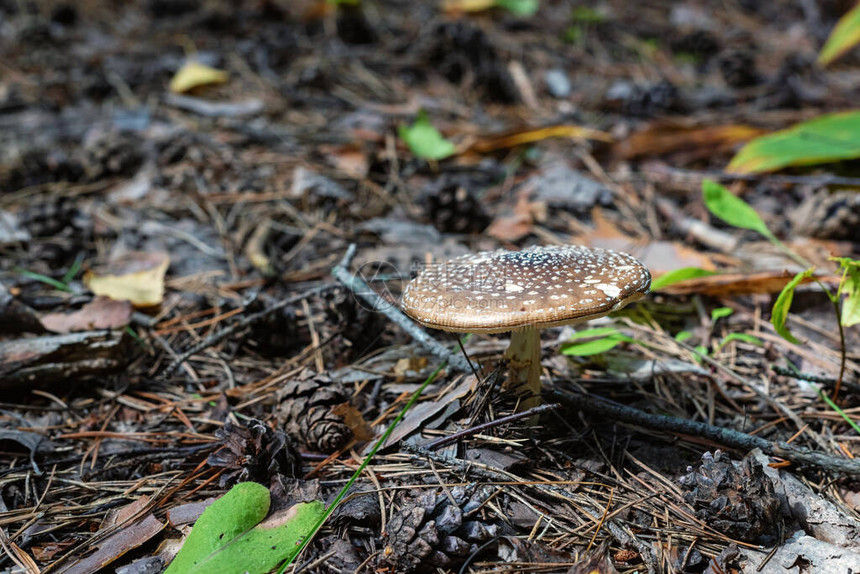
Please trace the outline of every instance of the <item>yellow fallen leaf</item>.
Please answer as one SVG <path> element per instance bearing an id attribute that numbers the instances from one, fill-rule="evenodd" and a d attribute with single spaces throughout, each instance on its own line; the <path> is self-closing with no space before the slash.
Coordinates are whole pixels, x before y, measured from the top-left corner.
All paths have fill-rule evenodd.
<path id="1" fill-rule="evenodd" d="M 547 127 L 514 132 L 485 137 L 477 141 L 471 146 L 470 150 L 479 153 L 483 153 L 535 142 L 554 137 L 577 139 L 589 139 L 606 142 L 612 142 L 613 140 L 610 134 L 597 130 L 575 125 L 557 125 Z"/>
<path id="2" fill-rule="evenodd" d="M 136 307 L 148 307 L 158 305 L 163 301 L 165 285 L 164 279 L 171 260 L 166 253 L 136 253 L 130 253 L 99 270 L 87 272 L 83 281 L 94 294 L 108 297 L 115 300 L 126 300 Z"/>
<path id="3" fill-rule="evenodd" d="M 477 12 L 487 10 L 496 6 L 496 0 L 442 0 L 441 5 L 443 11 L 451 13 L 452 12 Z"/>
<path id="4" fill-rule="evenodd" d="M 202 86 L 225 83 L 229 79 L 229 74 L 225 71 L 210 67 L 190 59 L 176 72 L 171 80 L 169 87 L 170 91 L 174 93 L 185 93 Z"/>

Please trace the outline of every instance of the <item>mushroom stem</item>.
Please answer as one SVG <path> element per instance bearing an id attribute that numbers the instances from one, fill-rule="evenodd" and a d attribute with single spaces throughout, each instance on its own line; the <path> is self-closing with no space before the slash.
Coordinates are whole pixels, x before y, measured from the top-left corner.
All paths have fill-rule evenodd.
<path id="1" fill-rule="evenodd" d="M 510 344 L 505 354 L 505 358 L 509 360 L 509 371 L 505 389 L 521 397 L 517 411 L 521 412 L 541 404 L 541 384 L 540 380 L 541 370 L 541 348 L 539 330 L 532 328 L 512 332 Z"/>

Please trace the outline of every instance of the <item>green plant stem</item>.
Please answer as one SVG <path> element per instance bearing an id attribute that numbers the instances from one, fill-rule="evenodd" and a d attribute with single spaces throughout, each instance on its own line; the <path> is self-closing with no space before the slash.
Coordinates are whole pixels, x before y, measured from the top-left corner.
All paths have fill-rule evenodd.
<path id="1" fill-rule="evenodd" d="M 84 253 L 82 252 L 77 255 L 75 260 L 61 280 L 61 283 L 67 286 L 74 278 L 83 266 L 84 257 Z"/>
<path id="2" fill-rule="evenodd" d="M 860 436 L 860 426 L 851 419 L 819 386 L 810 382 L 811 385 L 825 402 L 847 422 L 855 431 Z"/>
<path id="3" fill-rule="evenodd" d="M 364 471 L 376 453 L 388 439 L 405 415 L 416 402 L 426 388 L 447 365 L 447 361 L 440 364 L 427 378 L 413 394 L 369 452 L 365 457 L 361 464 L 338 494 L 334 500 L 314 526 L 310 534 L 302 542 L 297 552 L 279 569 L 278 574 L 282 574 L 285 570 L 310 542 L 341 501 L 342 501 L 353 484 Z"/>
<path id="4" fill-rule="evenodd" d="M 847 357 L 844 327 L 841 320 L 841 314 L 839 302 L 833 302 L 836 309 L 837 321 L 839 332 L 841 353 L 839 374 L 833 391 L 833 398 L 834 402 L 838 398 L 838 394 L 843 380 L 846 367 Z"/>
<path id="5" fill-rule="evenodd" d="M 847 356 L 844 328 L 841 318 L 841 306 L 839 296 L 841 289 L 841 283 L 835 294 L 818 278 L 813 277 L 816 283 L 827 295 L 833 306 L 838 327 L 840 342 L 840 369 L 834 389 L 833 394 L 833 400 L 837 399 L 846 368 Z M 795 262 L 804 267 L 809 268 L 814 267 L 811 263 L 786 245 L 768 230 L 768 234 L 763 234 L 769 241 Z M 843 282 L 845 276 L 843 273 Z"/>

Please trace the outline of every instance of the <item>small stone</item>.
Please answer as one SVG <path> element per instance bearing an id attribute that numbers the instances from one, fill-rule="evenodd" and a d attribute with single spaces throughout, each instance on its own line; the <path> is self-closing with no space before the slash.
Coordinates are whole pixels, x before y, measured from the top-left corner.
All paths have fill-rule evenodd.
<path id="1" fill-rule="evenodd" d="M 560 99 L 569 97 L 571 93 L 572 89 L 571 83 L 566 73 L 562 69 L 554 68 L 546 71 L 544 77 L 547 90 L 551 96 Z"/>

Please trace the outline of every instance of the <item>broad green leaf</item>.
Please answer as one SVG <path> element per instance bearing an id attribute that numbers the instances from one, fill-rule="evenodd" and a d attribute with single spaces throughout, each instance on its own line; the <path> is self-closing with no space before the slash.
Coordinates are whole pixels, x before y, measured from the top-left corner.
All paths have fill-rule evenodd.
<path id="1" fill-rule="evenodd" d="M 421 110 L 412 126 L 400 126 L 398 130 L 399 135 L 404 141 L 416 157 L 431 160 L 440 160 L 455 154 L 455 145 L 444 138 L 440 133 L 430 122 L 425 111 Z"/>
<path id="2" fill-rule="evenodd" d="M 574 342 L 568 342 L 564 344 L 561 351 L 564 355 L 573 356 L 589 356 L 602 353 L 610 350 L 623 342 L 635 342 L 632 338 L 619 332 L 613 328 L 610 327 L 606 328 L 600 328 L 590 329 L 578 332 L 571 336 L 569 340 Z M 580 339 L 591 338 L 597 337 L 597 338 L 586 341 Z"/>
<path id="3" fill-rule="evenodd" d="M 719 307 L 712 310 L 711 315 L 712 322 L 715 322 L 722 318 L 728 317 L 733 314 L 734 310 L 729 307 Z"/>
<path id="4" fill-rule="evenodd" d="M 204 511 L 195 524 L 179 553 L 164 574 L 200 574 L 215 572 L 222 574 L 266 574 L 284 560 L 292 558 L 304 538 L 309 535 L 325 508 L 321 502 L 300 503 L 263 521 L 269 510 L 270 496 L 267 488 L 257 483 L 247 482 L 238 484 Z"/>
<path id="5" fill-rule="evenodd" d="M 841 315 L 840 320 L 843 326 L 851 326 L 860 323 L 860 261 L 849 258 L 830 258 L 839 262 L 845 275 L 843 280 L 840 284 L 840 293 L 846 296 L 842 303 Z"/>
<path id="6" fill-rule="evenodd" d="M 533 16 L 538 10 L 540 2 L 539 0 L 495 0 L 496 5 L 507 10 L 516 16 L 525 17 Z"/>
<path id="7" fill-rule="evenodd" d="M 824 45 L 818 57 L 818 64 L 824 66 L 828 64 L 844 54 L 853 47 L 860 43 L 860 2 L 855 7 L 840 18 Z"/>
<path id="8" fill-rule="evenodd" d="M 565 344 L 562 348 L 562 354 L 569 356 L 590 356 L 606 352 L 614 348 L 627 340 L 622 336 L 616 335 L 590 341 L 579 342 L 571 344 Z"/>
<path id="9" fill-rule="evenodd" d="M 651 282 L 651 291 L 657 291 L 671 285 L 691 279 L 719 274 L 715 272 L 696 267 L 686 267 L 684 268 L 676 269 L 663 274 Z"/>
<path id="10" fill-rule="evenodd" d="M 795 289 L 803 280 L 812 276 L 814 272 L 814 268 L 810 268 L 797 274 L 783 289 L 779 295 L 773 307 L 772 313 L 771 322 L 778 334 L 788 341 L 795 344 L 799 344 L 801 342 L 793 336 L 786 326 L 786 319 L 792 303 Z"/>
<path id="11" fill-rule="evenodd" d="M 812 165 L 860 157 L 860 110 L 852 110 L 822 116 L 752 140 L 738 152 L 727 167 L 727 171 L 737 173 L 751 173 L 768 172 L 791 166 Z"/>
<path id="12" fill-rule="evenodd" d="M 570 336 L 568 340 L 571 341 L 582 339 L 588 339 L 618 334 L 620 333 L 615 327 L 600 327 L 598 328 L 585 329 L 576 332 Z"/>
<path id="13" fill-rule="evenodd" d="M 756 231 L 768 238 L 773 238 L 772 234 L 764 222 L 751 206 L 742 199 L 734 195 L 723 186 L 711 180 L 704 180 L 703 185 L 703 196 L 706 207 L 714 216 L 735 227 Z"/>

